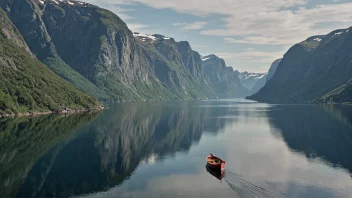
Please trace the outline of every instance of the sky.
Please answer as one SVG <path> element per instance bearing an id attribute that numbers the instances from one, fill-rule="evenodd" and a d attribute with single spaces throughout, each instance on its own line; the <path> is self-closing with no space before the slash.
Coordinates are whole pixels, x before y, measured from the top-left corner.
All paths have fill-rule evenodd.
<path id="1" fill-rule="evenodd" d="M 215 54 L 225 60 L 227 65 L 240 71 L 259 72 L 267 72 L 272 62 L 284 55 L 291 46 L 315 35 L 323 35 L 337 29 L 343 29 L 352 26 L 352 0 L 82 0 L 110 10 L 123 19 L 132 31 L 150 34 L 158 33 L 173 38 L 177 41 L 189 41 L 193 49 L 203 55 Z"/>

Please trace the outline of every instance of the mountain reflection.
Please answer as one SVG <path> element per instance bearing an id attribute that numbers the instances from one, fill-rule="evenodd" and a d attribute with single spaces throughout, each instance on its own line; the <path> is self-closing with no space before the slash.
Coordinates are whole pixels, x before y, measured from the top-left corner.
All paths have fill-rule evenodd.
<path id="1" fill-rule="evenodd" d="M 35 159 L 30 159 L 22 164 L 29 164 L 22 170 L 24 171 L 18 192 L 14 189 L 11 193 L 17 197 L 65 197 L 103 191 L 120 184 L 130 176 L 140 163 L 153 163 L 158 160 L 162 159 L 166 156 L 173 155 L 177 152 L 187 152 L 193 144 L 199 142 L 203 131 L 216 134 L 226 123 L 226 119 L 220 117 L 229 115 L 228 108 L 202 108 L 189 102 L 181 102 L 175 105 L 148 103 L 135 103 L 119 105 L 114 105 L 109 109 L 105 111 L 96 119 L 75 132 L 75 137 L 51 150 L 41 149 L 32 153 L 42 152 L 37 154 Z M 232 115 L 237 113 L 231 111 Z M 52 131 L 49 126 L 47 130 Z M 60 126 L 54 129 L 59 130 Z M 19 128 L 18 133 L 22 133 Z M 66 123 L 61 125 L 65 127 Z"/>
<path id="2" fill-rule="evenodd" d="M 304 153 L 307 158 L 321 158 L 330 163 L 336 167 L 342 167 L 352 172 L 352 160 L 350 152 L 352 149 L 352 108 L 349 106 L 325 105 L 327 106 L 276 106 L 268 112 L 271 124 L 280 131 L 284 140 L 291 149 Z"/>
<path id="3" fill-rule="evenodd" d="M 64 141 L 81 125 L 90 121 L 96 117 L 98 113 L 91 113 L 87 114 L 78 114 L 67 116 L 53 116 L 55 115 L 46 116 L 14 118 L 0 118 L 0 191 L 1 197 L 14 197 L 30 171 L 34 165 L 42 156 L 59 143 Z"/>

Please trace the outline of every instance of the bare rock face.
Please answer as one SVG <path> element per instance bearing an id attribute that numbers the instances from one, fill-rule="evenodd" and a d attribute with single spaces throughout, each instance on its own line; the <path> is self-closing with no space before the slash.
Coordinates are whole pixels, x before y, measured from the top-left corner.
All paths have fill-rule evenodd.
<path id="1" fill-rule="evenodd" d="M 271 79 L 274 75 L 278 66 L 280 63 L 282 59 L 278 59 L 274 61 L 271 65 L 270 70 L 269 68 L 267 79 L 266 79 L 267 81 Z"/>
<path id="2" fill-rule="evenodd" d="M 233 71 L 232 67 L 227 67 L 225 61 L 215 55 L 210 55 L 202 57 L 204 70 L 207 76 L 209 77 L 210 81 L 213 85 L 219 95 L 223 97 L 243 97 L 247 96 L 248 93 L 249 95 L 249 90 L 244 87 L 241 83 L 239 78 L 236 72 Z"/>
<path id="3" fill-rule="evenodd" d="M 178 42 L 171 38 L 156 34 L 154 35 L 146 35 L 139 33 L 134 33 L 136 40 L 142 49 L 143 53 L 148 60 L 151 70 L 161 83 L 180 98 L 192 99 L 197 98 L 204 98 L 215 97 L 217 93 L 212 86 L 212 84 L 207 82 L 208 78 L 205 73 L 202 64 L 201 58 L 198 52 L 192 50 L 192 49 L 188 42 L 184 41 Z"/>
<path id="4" fill-rule="evenodd" d="M 0 28 L 1 33 L 6 39 L 10 40 L 14 43 L 20 47 L 25 49 L 27 52 L 31 53 L 28 46 L 27 45 L 22 36 L 15 26 L 13 24 L 11 21 L 4 12 L 3 10 L 0 10 L 1 14 L 0 13 L 0 18 L 1 30 Z"/>

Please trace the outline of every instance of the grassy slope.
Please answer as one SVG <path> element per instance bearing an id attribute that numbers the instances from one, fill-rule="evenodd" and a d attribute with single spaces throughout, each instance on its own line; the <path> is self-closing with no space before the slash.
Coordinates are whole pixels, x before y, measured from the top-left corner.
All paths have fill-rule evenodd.
<path id="1" fill-rule="evenodd" d="M 25 49 L 18 46 L 13 42 L 5 38 L 4 34 L 0 34 L 0 39 L 0 113 L 20 113 L 38 111 L 51 111 L 56 110 L 60 104 L 72 108 L 89 108 L 96 107 L 99 102 L 75 89 L 68 83 L 55 74 L 40 62 L 32 57 Z M 0 28 L 3 26 L 0 23 Z M 0 14 L 4 14 L 2 11 Z"/>
<path id="2" fill-rule="evenodd" d="M 352 79 L 345 84 L 337 88 L 323 96 L 313 101 L 313 103 L 330 103 L 328 102 L 335 103 L 352 103 Z"/>

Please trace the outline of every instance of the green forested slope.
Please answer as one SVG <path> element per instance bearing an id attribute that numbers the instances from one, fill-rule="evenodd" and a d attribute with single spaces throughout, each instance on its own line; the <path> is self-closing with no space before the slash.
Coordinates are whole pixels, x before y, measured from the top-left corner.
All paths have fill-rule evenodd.
<path id="1" fill-rule="evenodd" d="M 48 111 L 55 111 L 61 106 L 72 108 L 92 108 L 98 106 L 98 102 L 87 95 L 77 90 L 50 70 L 28 52 L 28 48 L 21 36 L 2 10 L 0 13 L 0 80 L 0 114 L 13 114 L 29 112 Z"/>

